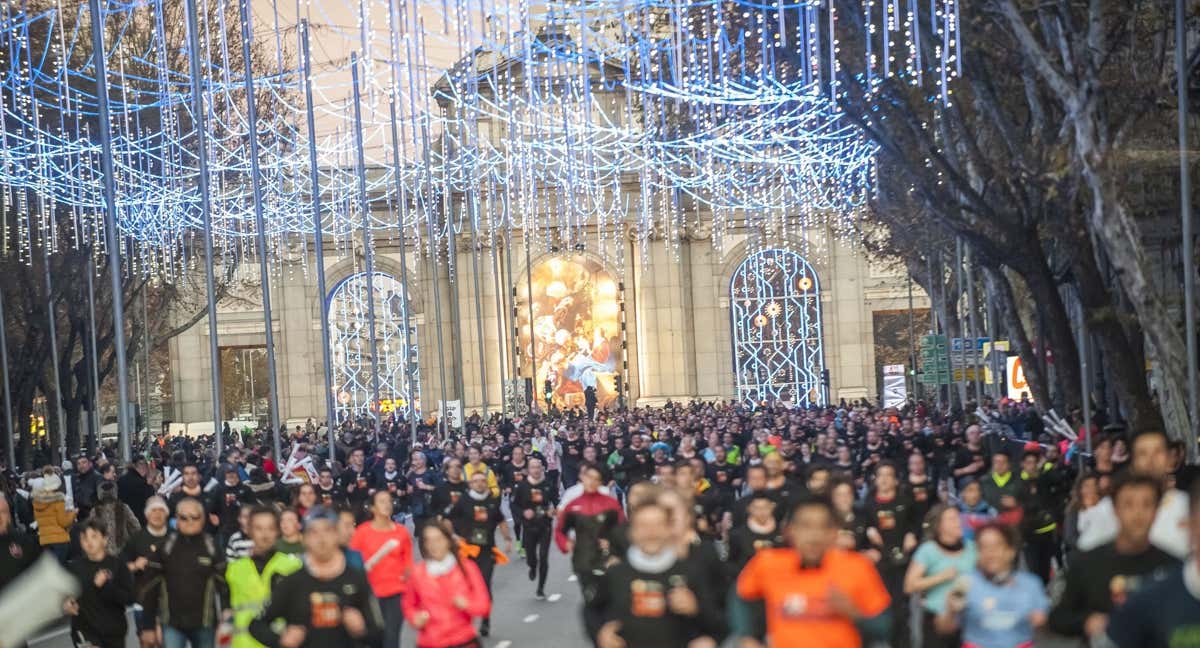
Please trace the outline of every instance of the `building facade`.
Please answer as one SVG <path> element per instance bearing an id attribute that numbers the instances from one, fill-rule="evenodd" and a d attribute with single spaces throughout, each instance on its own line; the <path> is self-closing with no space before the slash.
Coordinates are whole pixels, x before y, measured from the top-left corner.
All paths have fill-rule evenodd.
<path id="1" fill-rule="evenodd" d="M 376 241 L 373 261 L 375 344 L 372 352 L 362 248 L 325 251 L 326 295 L 320 295 L 311 251 L 274 264 L 271 291 L 280 420 L 326 419 L 320 302 L 329 303 L 334 402 L 339 417 L 379 409 L 407 409 L 410 395 L 425 416 L 436 412 L 440 401 L 460 401 L 462 413 L 520 409 L 519 400 L 550 397 L 558 406 L 583 406 L 591 387 L 601 407 L 620 401 L 643 406 L 696 398 L 820 402 L 879 397 L 883 352 L 876 339 L 887 317 L 907 317 L 911 303 L 920 323 L 927 323 L 928 300 L 900 271 L 874 263 L 864 251 L 823 232 L 804 232 L 804 238 L 763 237 L 733 230 L 717 242 L 705 227 L 689 227 L 681 238 L 640 240 L 623 232 L 561 251 L 530 251 L 517 230 L 474 246 L 468 236 L 433 260 L 409 240 L 402 257 L 398 241 Z M 224 410 L 228 419 L 266 417 L 265 336 L 256 267 L 246 267 L 217 308 Z M 208 322 L 204 319 L 170 342 L 173 403 L 164 416 L 178 423 L 211 421 Z M 372 404 L 377 375 L 381 404 Z"/>

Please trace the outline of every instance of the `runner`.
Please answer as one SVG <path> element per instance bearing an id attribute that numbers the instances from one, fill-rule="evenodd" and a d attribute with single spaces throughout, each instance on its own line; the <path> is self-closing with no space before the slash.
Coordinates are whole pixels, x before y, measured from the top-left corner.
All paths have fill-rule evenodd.
<path id="1" fill-rule="evenodd" d="M 515 487 L 511 505 L 515 519 L 522 519 L 525 535 L 524 542 L 530 580 L 537 580 L 535 597 L 539 600 L 545 600 L 546 596 L 544 590 L 549 568 L 549 550 L 553 534 L 553 521 L 557 513 L 559 499 L 557 486 L 547 478 L 542 460 L 536 456 L 528 459 L 528 477 Z"/>
<path id="2" fill-rule="evenodd" d="M 304 536 L 305 551 L 303 568 L 279 581 L 272 590 L 269 605 L 250 624 L 249 630 L 254 639 L 272 648 L 338 648 L 377 641 L 382 632 L 383 622 L 379 608 L 365 574 L 348 566 L 339 545 L 338 516 L 328 509 L 317 507 L 306 516 Z"/>
<path id="3" fill-rule="evenodd" d="M 280 535 L 278 515 L 273 508 L 257 506 L 248 511 L 250 534 L 253 544 L 249 555 L 233 561 L 228 565 L 225 578 L 229 589 L 234 631 L 232 642 L 233 648 L 258 648 L 262 645 L 249 634 L 250 623 L 261 613 L 271 595 L 273 589 L 281 579 L 301 569 L 302 563 L 297 556 L 276 551 Z"/>
<path id="4" fill-rule="evenodd" d="M 498 529 L 506 542 L 505 553 L 511 553 L 514 538 L 502 512 L 499 499 L 493 495 L 489 487 L 488 473 L 477 471 L 472 475 L 467 496 L 459 500 L 450 510 L 447 515 L 463 548 L 477 565 L 490 594 L 493 571 L 498 557 L 495 542 L 495 535 Z M 480 636 L 487 637 L 490 633 L 490 617 L 484 616 L 480 626 Z"/>
<path id="5" fill-rule="evenodd" d="M 367 575 L 382 612 L 384 624 L 383 643 L 384 648 L 399 648 L 403 623 L 402 598 L 406 589 L 406 580 L 412 567 L 412 541 L 407 528 L 392 521 L 394 497 L 389 490 L 378 490 L 371 498 L 371 520 L 358 526 L 349 546 L 364 556 Z"/>
<path id="6" fill-rule="evenodd" d="M 403 603 L 404 616 L 418 631 L 416 645 L 420 648 L 482 648 L 471 620 L 477 618 L 488 618 L 491 608 L 491 602 L 487 587 L 475 561 L 458 559 L 456 543 L 451 533 L 438 524 L 427 524 L 420 529 L 420 550 L 424 561 L 414 566 Z"/>

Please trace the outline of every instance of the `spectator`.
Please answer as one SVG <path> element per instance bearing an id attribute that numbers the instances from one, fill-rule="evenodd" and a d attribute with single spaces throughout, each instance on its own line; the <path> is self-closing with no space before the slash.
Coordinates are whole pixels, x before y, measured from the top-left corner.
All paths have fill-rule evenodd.
<path id="1" fill-rule="evenodd" d="M 97 501 L 86 520 L 94 521 L 105 530 L 105 535 L 108 541 L 108 553 L 116 556 L 127 543 L 142 527 L 137 518 L 127 505 L 118 498 L 117 484 L 113 482 L 102 482 L 97 491 Z"/>
<path id="2" fill-rule="evenodd" d="M 65 495 L 61 490 L 63 482 L 51 466 L 43 468 L 41 481 L 32 492 L 34 515 L 38 528 L 39 543 L 43 548 L 52 552 L 61 563 L 66 564 L 70 545 L 70 530 L 76 520 L 76 510 L 67 511 Z"/>
<path id="3" fill-rule="evenodd" d="M 124 474 L 118 479 L 117 486 L 120 499 L 135 515 L 140 526 L 145 524 L 144 511 L 148 499 L 155 494 L 155 488 L 148 483 L 149 466 L 144 456 L 136 456 Z"/>

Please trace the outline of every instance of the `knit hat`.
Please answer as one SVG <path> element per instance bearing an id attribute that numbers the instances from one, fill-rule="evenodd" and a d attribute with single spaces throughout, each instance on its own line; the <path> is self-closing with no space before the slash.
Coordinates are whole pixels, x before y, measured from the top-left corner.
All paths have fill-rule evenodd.
<path id="1" fill-rule="evenodd" d="M 165 499 L 157 494 L 147 499 L 144 512 L 148 513 L 153 510 L 158 509 L 169 512 L 169 507 Z"/>

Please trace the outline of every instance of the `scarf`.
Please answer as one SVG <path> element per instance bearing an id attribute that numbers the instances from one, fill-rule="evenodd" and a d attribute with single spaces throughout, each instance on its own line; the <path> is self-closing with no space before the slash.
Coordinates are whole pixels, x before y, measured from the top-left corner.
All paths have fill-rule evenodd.
<path id="1" fill-rule="evenodd" d="M 473 490 L 468 489 L 467 492 L 471 499 L 481 502 L 486 500 L 491 494 L 490 492 L 478 493 Z"/>
<path id="2" fill-rule="evenodd" d="M 676 554 L 673 549 L 665 548 L 657 554 L 652 555 L 644 552 L 635 546 L 631 546 L 627 553 L 627 558 L 631 566 L 641 572 L 657 574 L 665 572 L 676 563 Z"/>
<path id="3" fill-rule="evenodd" d="M 453 553 L 449 553 L 440 560 L 433 560 L 427 559 L 425 562 L 425 567 L 428 574 L 434 577 L 439 577 L 447 573 L 457 566 L 457 561 Z"/>
<path id="4" fill-rule="evenodd" d="M 939 538 L 934 538 L 937 545 L 944 551 L 950 553 L 956 553 L 960 551 L 964 548 L 964 543 L 962 538 L 959 538 L 956 543 L 950 544 L 945 543 Z"/>

